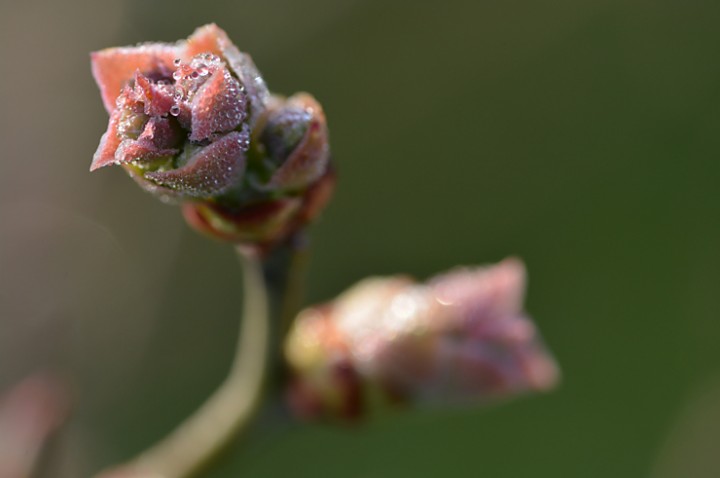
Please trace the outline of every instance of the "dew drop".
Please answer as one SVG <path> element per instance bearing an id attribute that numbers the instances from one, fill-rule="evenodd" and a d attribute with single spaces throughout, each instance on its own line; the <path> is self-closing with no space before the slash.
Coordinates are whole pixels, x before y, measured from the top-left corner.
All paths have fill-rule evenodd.
<path id="1" fill-rule="evenodd" d="M 175 58 L 173 62 L 175 66 L 179 66 L 181 63 L 181 59 L 179 58 Z"/>
<path id="2" fill-rule="evenodd" d="M 192 71 L 191 75 L 190 75 L 192 79 L 197 79 L 200 75 L 200 74 L 197 70 L 193 70 L 195 71 Z"/>
<path id="3" fill-rule="evenodd" d="M 180 113 L 180 107 L 177 105 L 173 105 L 170 109 L 170 114 L 173 116 L 178 116 Z"/>

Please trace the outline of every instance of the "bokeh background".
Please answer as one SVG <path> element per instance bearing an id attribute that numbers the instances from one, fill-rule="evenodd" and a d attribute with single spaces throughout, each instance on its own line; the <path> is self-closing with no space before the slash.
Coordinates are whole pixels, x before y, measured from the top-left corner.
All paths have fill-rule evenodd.
<path id="1" fill-rule="evenodd" d="M 54 477 L 78 478 L 137 453 L 195 408 L 223 377 L 232 353 L 236 318 L 240 311 L 239 273 L 231 249 L 197 236 L 184 225 L 178 211 L 143 193 L 119 170 L 87 171 L 107 118 L 90 73 L 88 52 L 108 46 L 184 38 L 198 25 L 217 21 L 242 49 L 251 53 L 274 92 L 311 91 L 326 107 L 340 180 L 335 200 L 312 230 L 313 254 L 307 282 L 307 303 L 328 299 L 365 275 L 407 272 L 422 278 L 455 265 L 493 262 L 512 254 L 524 258 L 530 270 L 528 307 L 562 366 L 565 380 L 557 391 L 480 409 L 398 413 L 356 428 L 306 426 L 238 444 L 210 476 L 391 478 L 402 477 L 720 477 L 720 160 L 720 2 L 696 0 L 509 0 L 504 2 L 339 0 L 185 1 L 3 0 L 0 9 L 0 391 L 37 370 L 57 370 L 72 382 L 76 403 L 75 416 L 56 449 Z"/>

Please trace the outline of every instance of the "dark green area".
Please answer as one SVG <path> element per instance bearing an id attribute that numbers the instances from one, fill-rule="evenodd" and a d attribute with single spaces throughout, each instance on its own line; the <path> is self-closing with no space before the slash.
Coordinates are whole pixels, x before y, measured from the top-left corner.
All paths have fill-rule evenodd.
<path id="1" fill-rule="evenodd" d="M 282 45 L 270 59 L 257 52 L 254 58 L 274 92 L 311 91 L 326 107 L 340 180 L 336 199 L 312 233 L 314 249 L 308 290 L 311 301 L 325 300 L 367 274 L 406 272 L 422 277 L 458 264 L 491 262 L 516 253 L 526 261 L 530 271 L 529 308 L 564 370 L 564 382 L 557 392 L 480 410 L 403 414 L 356 429 L 303 428 L 244 447 L 221 476 L 368 477 L 637 477 L 648 475 L 690 385 L 720 370 L 718 286 L 720 216 L 718 147 L 720 64 L 719 6 L 710 2 L 574 1 L 448 2 L 311 2 L 300 5 L 229 2 L 209 9 L 174 3 L 152 8 L 185 12 L 158 32 L 153 13 L 128 17 L 145 38 L 173 38 L 206 21 L 216 20 L 249 53 L 269 38 Z M 232 346 L 232 317 L 222 317 L 230 301 L 220 291 L 207 298 L 217 311 L 193 310 L 201 298 L 181 293 L 187 288 L 222 284 L 234 278 L 213 277 L 212 263 L 219 266 L 227 257 L 190 235 L 182 248 L 206 253 L 202 263 L 182 262 L 167 303 L 168 328 L 162 347 L 186 350 L 175 359 L 206 362 L 193 368 L 199 378 L 189 390 L 179 371 L 169 375 L 162 360 L 148 369 L 145 386 L 159 394 L 156 401 L 139 400 L 125 418 L 142 419 L 158 433 L 191 409 L 221 376 Z M 301 24 L 324 8 L 338 8 L 337 16 L 307 34 Z M 298 15 L 272 33 L 275 15 Z M 117 441 L 129 450 L 139 446 L 140 434 Z M 176 406 L 166 407 L 163 392 L 170 392 Z M 126 431 L 125 421 L 112 427 L 114 434 Z M 163 374 L 163 384 L 153 383 L 152 374 Z"/>

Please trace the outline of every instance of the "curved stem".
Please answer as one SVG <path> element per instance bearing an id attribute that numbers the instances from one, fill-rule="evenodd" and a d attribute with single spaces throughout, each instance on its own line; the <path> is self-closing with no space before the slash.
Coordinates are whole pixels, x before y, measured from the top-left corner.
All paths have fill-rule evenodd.
<path id="1" fill-rule="evenodd" d="M 260 401 L 268 365 L 268 352 L 270 336 L 268 293 L 261 262 L 256 251 L 238 247 L 238 254 L 243 268 L 244 298 L 243 318 L 235 357 L 229 375 L 212 396 L 192 415 L 183 422 L 168 436 L 138 457 L 126 467 L 104 477 L 116 476 L 166 478 L 186 478 L 197 472 L 249 423 Z"/>

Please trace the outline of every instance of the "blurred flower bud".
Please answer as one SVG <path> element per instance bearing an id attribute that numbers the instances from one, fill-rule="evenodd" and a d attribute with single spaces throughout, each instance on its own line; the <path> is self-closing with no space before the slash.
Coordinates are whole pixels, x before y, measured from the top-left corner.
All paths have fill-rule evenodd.
<path id="1" fill-rule="evenodd" d="M 545 390 L 554 386 L 560 376 L 556 365 L 542 344 L 535 326 L 522 310 L 525 282 L 525 269 L 520 261 L 509 259 L 493 267 L 456 270 L 436 277 L 424 284 L 418 284 L 406 277 L 372 278 L 362 281 L 344 293 L 332 303 L 302 311 L 284 345 L 286 357 L 294 374 L 290 392 L 291 405 L 299 415 L 355 418 L 381 403 L 475 403 L 532 390 Z"/>
<path id="2" fill-rule="evenodd" d="M 165 476 L 154 472 L 145 470 L 141 468 L 131 465 L 126 465 L 106 470 L 95 476 L 95 478 L 166 478 Z"/>
<path id="3" fill-rule="evenodd" d="M 25 478 L 31 476 L 37 464 L 37 460 L 45 443 L 63 422 L 69 413 L 69 397 L 65 384 L 50 375 L 38 374 L 27 378 L 0 397 L 0 478 Z"/>
<path id="4" fill-rule="evenodd" d="M 330 186 L 328 131 L 322 107 L 309 95 L 302 93 L 287 98 L 271 95 L 250 57 L 236 49 L 223 30 L 212 24 L 197 29 L 187 40 L 172 44 L 150 43 L 132 47 L 109 48 L 92 54 L 92 70 L 111 120 L 93 159 L 91 171 L 110 165 L 120 165 L 145 189 L 167 201 L 183 201 L 185 215 L 196 229 L 227 240 L 273 243 L 313 218 L 329 198 Z"/>

